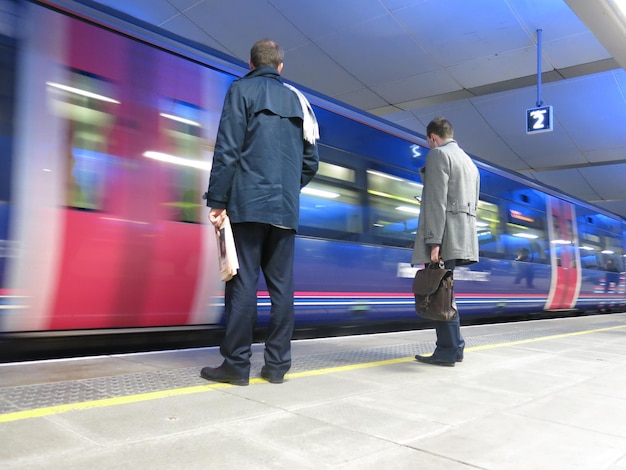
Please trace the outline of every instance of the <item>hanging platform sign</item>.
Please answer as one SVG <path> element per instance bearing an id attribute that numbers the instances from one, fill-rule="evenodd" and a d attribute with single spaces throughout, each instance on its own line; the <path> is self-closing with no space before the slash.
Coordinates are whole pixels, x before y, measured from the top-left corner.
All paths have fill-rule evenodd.
<path id="1" fill-rule="evenodd" d="M 541 107 L 533 108 L 526 110 L 526 134 L 533 134 L 547 132 L 551 132 L 553 129 L 553 106 L 543 106 Z"/>

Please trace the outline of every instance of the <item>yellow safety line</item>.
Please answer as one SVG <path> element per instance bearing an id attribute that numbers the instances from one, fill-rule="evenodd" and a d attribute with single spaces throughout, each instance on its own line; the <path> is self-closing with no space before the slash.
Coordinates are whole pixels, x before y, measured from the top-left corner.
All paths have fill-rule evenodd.
<path id="1" fill-rule="evenodd" d="M 469 351 L 475 351 L 491 349 L 504 346 L 512 346 L 540 341 L 544 341 L 558 339 L 568 337 L 577 336 L 611 330 L 626 328 L 626 325 L 620 325 L 618 326 L 601 328 L 590 330 L 585 330 L 577 332 L 568 333 L 548 336 L 515 341 L 498 344 L 477 346 L 466 349 Z"/>
<path id="2" fill-rule="evenodd" d="M 39 408 L 29 410 L 0 414 L 0 423 L 59 414 L 71 411 L 85 410 L 127 404 L 204 392 L 222 388 L 230 387 L 234 385 L 219 383 L 165 390 L 154 392 L 102 399 L 76 403 Z M 347 365 L 293 373 L 288 374 L 289 379 L 314 376 L 381 366 L 413 361 L 415 357 L 405 357 L 372 362 Z M 557 339 L 606 331 L 617 329 L 626 328 L 626 325 L 616 326 L 548 336 L 496 344 L 478 346 L 466 348 L 466 351 L 477 351 Z M 250 384 L 264 383 L 265 379 L 255 378 L 250 380 Z"/>

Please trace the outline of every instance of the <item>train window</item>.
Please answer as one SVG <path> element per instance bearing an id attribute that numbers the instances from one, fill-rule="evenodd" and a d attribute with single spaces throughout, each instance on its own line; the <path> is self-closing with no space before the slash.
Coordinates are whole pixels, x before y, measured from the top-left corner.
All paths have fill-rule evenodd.
<path id="1" fill-rule="evenodd" d="M 477 215 L 477 230 L 479 245 L 479 252 L 481 257 L 500 258 L 501 256 L 497 254 L 501 252 L 498 248 L 498 241 L 502 232 L 501 227 L 501 222 L 498 207 L 496 204 L 482 200 L 479 200 Z"/>
<path id="2" fill-rule="evenodd" d="M 393 175 L 381 171 L 367 170 L 370 229 L 372 241 L 377 244 L 405 247 L 413 247 L 415 237 L 418 224 L 423 186 L 418 183 Z M 500 221 L 497 205 L 479 199 L 477 218 L 477 225 L 479 241 L 481 247 L 495 240 L 497 235 L 500 231 Z"/>
<path id="3" fill-rule="evenodd" d="M 479 206 L 479 241 L 481 256 L 496 259 L 515 259 L 521 256 L 526 261 L 545 264 L 549 262 L 549 255 L 550 251 L 545 223 L 546 203 L 544 194 L 519 182 L 505 178 L 485 170 L 481 170 L 481 190 L 482 206 Z"/>
<path id="4" fill-rule="evenodd" d="M 580 206 L 577 210 L 577 224 L 581 267 L 585 269 L 606 270 L 615 268 L 621 272 L 624 272 L 624 253 L 623 249 L 621 223 L 604 215 Z"/>
<path id="5" fill-rule="evenodd" d="M 483 200 L 486 213 L 481 215 L 479 206 L 479 218 L 488 223 L 488 227 L 479 227 L 479 242 L 481 256 L 496 259 L 516 259 L 520 251 L 529 253 L 528 260 L 534 262 L 547 263 L 549 259 L 549 250 L 545 228 L 545 214 L 546 208 L 545 195 L 520 182 L 507 178 L 484 169 L 480 169 L 481 181 L 481 199 Z"/>
<path id="6" fill-rule="evenodd" d="M 91 210 L 102 208 L 106 170 L 111 166 L 110 158 L 107 153 L 107 144 L 115 119 L 116 106 L 121 102 L 116 100 L 113 85 L 107 80 L 94 74 L 80 70 L 68 69 L 62 80 L 58 82 L 47 82 L 47 87 L 50 97 L 50 104 L 54 113 L 65 119 L 65 138 L 64 142 L 67 168 L 66 203 L 69 207 Z"/>
<path id="7" fill-rule="evenodd" d="M 503 251 L 506 255 L 506 259 L 517 259 L 522 258 L 526 261 L 547 264 L 549 261 L 549 247 L 545 224 L 545 210 L 539 210 L 509 202 L 507 202 L 506 210 L 507 220 L 505 231 L 502 236 Z"/>
<path id="8" fill-rule="evenodd" d="M 422 184 L 414 182 L 379 171 L 367 170 L 368 197 L 369 207 L 369 231 L 373 242 L 377 244 L 404 247 L 412 247 L 414 242 L 420 208 L 420 201 L 422 194 Z"/>
<path id="9" fill-rule="evenodd" d="M 160 132 L 163 137 L 161 145 L 171 153 L 187 161 L 191 165 L 195 162 L 202 163 L 201 143 L 202 119 L 202 109 L 194 104 L 175 99 L 162 98 L 160 103 L 159 122 Z M 205 183 L 201 178 L 206 177 L 193 166 L 186 165 L 173 165 L 168 168 L 170 175 L 169 181 L 170 185 L 168 198 L 163 202 L 170 210 L 169 218 L 183 222 L 199 223 L 200 219 L 200 204 L 197 188 Z"/>
<path id="10" fill-rule="evenodd" d="M 324 177 L 337 180 L 353 183 L 356 181 L 355 170 L 338 165 L 320 161 L 318 171 L 316 177 Z"/>
<path id="11" fill-rule="evenodd" d="M 307 236 L 352 241 L 360 241 L 362 232 L 362 217 L 363 209 L 358 190 L 355 186 L 356 174 L 355 170 L 335 164 L 320 161 L 319 169 L 314 179 L 305 187 L 301 190 L 300 201 L 300 207 L 299 234 Z"/>

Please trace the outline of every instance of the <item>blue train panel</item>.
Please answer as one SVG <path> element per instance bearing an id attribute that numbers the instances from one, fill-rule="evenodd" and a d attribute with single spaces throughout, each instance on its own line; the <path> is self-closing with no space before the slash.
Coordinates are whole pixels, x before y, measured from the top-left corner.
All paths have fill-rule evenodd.
<path id="1" fill-rule="evenodd" d="M 298 237 L 296 245 L 295 280 L 295 298 L 296 316 L 299 323 L 321 323 L 365 321 L 405 320 L 415 318 L 414 299 L 411 289 L 417 267 L 410 266 L 411 250 Z M 495 317 L 541 311 L 547 300 L 551 278 L 549 265 L 528 265 L 519 270 L 517 262 L 484 259 L 476 265 L 455 268 L 455 290 L 458 306 L 462 316 Z M 265 284 L 260 282 L 259 311 L 261 321 L 267 321 L 270 304 Z"/>

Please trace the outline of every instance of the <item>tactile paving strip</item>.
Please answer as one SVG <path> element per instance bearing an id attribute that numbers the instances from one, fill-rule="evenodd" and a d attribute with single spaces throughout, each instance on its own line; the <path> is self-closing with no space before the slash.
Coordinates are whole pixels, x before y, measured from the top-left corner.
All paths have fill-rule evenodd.
<path id="1" fill-rule="evenodd" d="M 357 364 L 382 361 L 399 358 L 409 357 L 419 353 L 427 354 L 432 352 L 433 346 L 432 341 L 427 343 L 412 343 L 360 349 L 338 352 L 311 355 L 304 357 L 298 357 L 293 364 L 290 373 L 327 368 L 338 367 L 350 364 Z"/>
<path id="2" fill-rule="evenodd" d="M 138 373 L 44 384 L 4 388 L 0 389 L 0 414 L 85 402 L 103 399 L 148 393 L 207 384 L 199 375 L 199 367 L 186 368 Z M 588 317 L 588 321 L 574 323 L 526 322 L 508 325 L 507 331 L 498 333 L 478 333 L 471 329 L 463 332 L 467 347 L 506 343 L 582 331 L 618 326 L 623 324 L 623 317 L 604 317 L 600 318 Z M 433 341 L 428 342 L 399 344 L 294 357 L 291 373 L 410 357 L 416 354 L 427 354 L 433 351 Z M 262 364 L 253 362 L 251 373 L 252 378 L 259 375 Z"/>
<path id="3" fill-rule="evenodd" d="M 111 395 L 106 395 L 102 391 L 88 387 L 83 381 L 67 381 L 62 382 L 6 388 L 0 391 L 0 397 L 7 402 L 16 406 L 21 410 L 24 410 L 68 404 L 111 397 Z"/>

